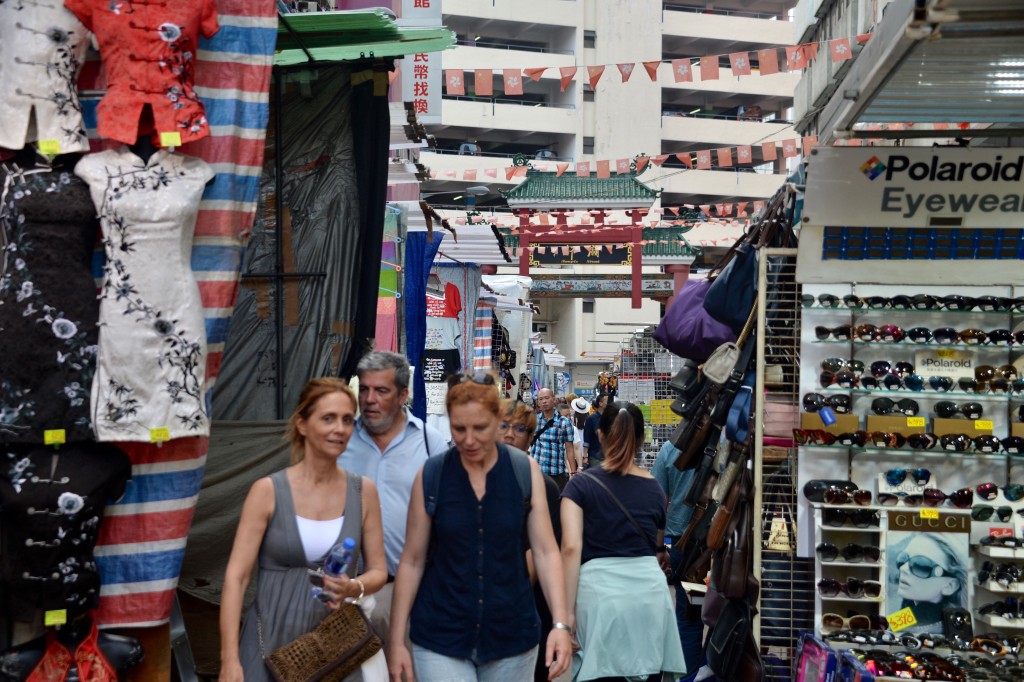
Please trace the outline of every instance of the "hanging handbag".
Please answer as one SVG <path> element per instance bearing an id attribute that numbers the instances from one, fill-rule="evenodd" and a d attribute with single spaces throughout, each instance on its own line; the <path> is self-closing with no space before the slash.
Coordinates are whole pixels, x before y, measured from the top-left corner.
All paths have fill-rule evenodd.
<path id="1" fill-rule="evenodd" d="M 704 302 L 704 308 L 714 319 L 728 326 L 737 333 L 742 327 L 747 319 L 742 312 L 751 308 L 757 296 L 758 250 L 752 243 L 740 242 L 736 247 L 734 254 L 709 287 Z"/>
<path id="2" fill-rule="evenodd" d="M 269 656 L 265 654 L 262 633 L 262 621 L 257 602 L 257 631 L 260 653 L 271 676 L 277 682 L 339 682 L 352 673 L 381 649 L 383 644 L 358 604 L 346 602 L 323 619 L 314 630 L 271 652 Z"/>
<path id="3" fill-rule="evenodd" d="M 711 282 L 702 278 L 693 278 L 687 280 L 682 289 L 678 293 L 654 333 L 653 338 L 660 344 L 674 354 L 700 362 L 708 358 L 715 349 L 726 342 L 735 340 L 736 334 L 727 326 L 711 317 L 704 307 L 704 299 Z"/>

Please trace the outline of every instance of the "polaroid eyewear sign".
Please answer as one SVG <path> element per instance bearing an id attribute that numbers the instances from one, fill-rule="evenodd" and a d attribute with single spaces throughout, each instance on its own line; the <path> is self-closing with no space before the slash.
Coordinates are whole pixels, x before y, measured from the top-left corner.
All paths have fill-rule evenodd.
<path id="1" fill-rule="evenodd" d="M 1024 149 L 908 148 L 815 148 L 809 163 L 804 223 L 823 226 L 1000 228 L 1020 226 L 1024 221 Z"/>
<path id="2" fill-rule="evenodd" d="M 915 352 L 915 366 L 919 374 L 925 377 L 938 376 L 947 377 L 955 381 L 962 377 L 972 378 L 974 374 L 974 355 L 968 352 L 946 349 L 931 349 Z"/>

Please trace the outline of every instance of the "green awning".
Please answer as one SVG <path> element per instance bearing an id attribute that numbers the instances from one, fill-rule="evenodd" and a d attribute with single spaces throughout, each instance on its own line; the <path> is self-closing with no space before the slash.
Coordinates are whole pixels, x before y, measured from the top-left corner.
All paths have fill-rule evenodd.
<path id="1" fill-rule="evenodd" d="M 366 58 L 399 57 L 411 54 L 440 51 L 455 46 L 455 33 L 444 27 L 399 27 L 388 9 L 378 9 L 329 12 L 296 13 L 284 15 L 278 26 L 277 49 L 274 60 L 274 66 L 286 66 L 308 62 L 303 45 L 317 62 L 351 61 Z M 292 28 L 290 32 L 285 22 Z"/>

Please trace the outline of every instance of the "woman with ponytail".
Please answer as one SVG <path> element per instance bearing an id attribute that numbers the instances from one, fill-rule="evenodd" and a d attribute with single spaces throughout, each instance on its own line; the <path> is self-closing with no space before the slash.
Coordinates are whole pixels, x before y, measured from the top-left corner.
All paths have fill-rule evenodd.
<path id="1" fill-rule="evenodd" d="M 573 681 L 624 682 L 628 679 L 673 680 L 687 672 L 670 595 L 657 555 L 665 551 L 663 543 L 667 503 L 664 493 L 653 477 L 634 463 L 644 441 L 644 419 L 636 405 L 616 401 L 607 405 L 597 427 L 604 455 L 602 464 L 572 478 L 562 493 L 561 512 L 563 558 L 571 625 L 580 647 L 573 660 Z"/>

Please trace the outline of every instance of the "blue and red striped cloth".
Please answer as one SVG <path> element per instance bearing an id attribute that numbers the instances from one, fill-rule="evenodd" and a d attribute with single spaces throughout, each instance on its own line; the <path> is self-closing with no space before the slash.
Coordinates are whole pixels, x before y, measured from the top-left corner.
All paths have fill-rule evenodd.
<path id="1" fill-rule="evenodd" d="M 217 0 L 220 30 L 212 39 L 202 41 L 197 55 L 195 85 L 206 107 L 212 135 L 181 148 L 181 152 L 204 159 L 218 173 L 204 194 L 196 226 L 191 265 L 198 281 L 205 314 L 209 351 L 207 369 L 207 402 L 219 368 L 238 287 L 243 243 L 253 225 L 263 161 L 265 136 L 269 113 L 269 88 L 277 30 L 275 0 Z M 99 622 L 102 627 L 156 625 L 168 622 L 206 461 L 208 438 L 176 439 L 161 445 L 140 443 L 119 444 L 133 461 L 132 478 L 121 501 L 108 507 L 95 553 L 102 577 Z M 83 91 L 103 90 L 104 78 L 99 61 L 88 62 L 79 83 Z M 83 105 L 94 152 L 110 144 L 95 137 L 97 97 L 83 97 Z"/>

